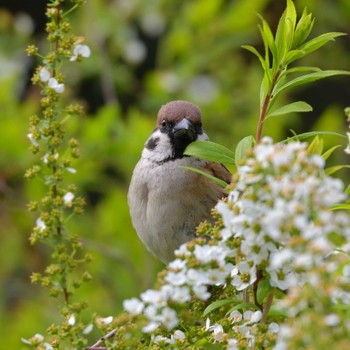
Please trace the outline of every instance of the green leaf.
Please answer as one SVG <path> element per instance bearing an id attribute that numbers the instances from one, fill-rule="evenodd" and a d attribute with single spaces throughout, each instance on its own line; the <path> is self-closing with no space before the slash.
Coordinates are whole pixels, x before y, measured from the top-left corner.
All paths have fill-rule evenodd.
<path id="1" fill-rule="evenodd" d="M 265 73 L 268 77 L 270 74 L 270 72 L 268 64 L 263 57 L 253 46 L 248 45 L 244 45 L 241 47 L 251 52 L 258 57 L 259 60 L 262 66 Z"/>
<path id="2" fill-rule="evenodd" d="M 321 69 L 317 67 L 307 66 L 301 66 L 297 67 L 289 68 L 286 72 L 286 74 L 298 73 L 311 72 L 318 72 L 322 71 Z"/>
<path id="3" fill-rule="evenodd" d="M 274 117 L 290 113 L 292 113 L 309 112 L 313 110 L 312 106 L 307 103 L 303 101 L 298 101 L 289 104 L 278 109 L 270 113 L 266 116 L 266 119 L 270 117 Z"/>
<path id="4" fill-rule="evenodd" d="M 309 154 L 316 154 L 321 155 L 323 151 L 323 139 L 320 139 L 318 134 L 312 141 L 309 145 L 307 150 Z"/>
<path id="5" fill-rule="evenodd" d="M 250 135 L 245 137 L 238 143 L 238 144 L 235 150 L 235 159 L 236 165 L 237 167 L 240 161 L 246 154 L 247 150 L 251 148 L 253 145 L 254 141 L 254 137 Z"/>
<path id="6" fill-rule="evenodd" d="M 330 157 L 337 148 L 342 147 L 341 145 L 337 145 L 329 149 L 325 152 L 322 155 L 323 159 L 326 160 Z"/>
<path id="7" fill-rule="evenodd" d="M 292 80 L 280 86 L 276 89 L 273 92 L 273 99 L 276 99 L 279 94 L 286 89 L 309 83 L 325 78 L 338 75 L 350 75 L 350 72 L 346 71 L 338 70 L 325 70 L 327 71 L 323 71 L 315 72 L 303 75 Z"/>
<path id="8" fill-rule="evenodd" d="M 304 54 L 308 54 L 318 49 L 326 44 L 330 41 L 334 40 L 337 37 L 341 36 L 346 35 L 345 33 L 337 32 L 330 32 L 318 36 L 310 40 L 303 45 L 298 48 L 306 53 Z"/>
<path id="9" fill-rule="evenodd" d="M 223 146 L 213 142 L 207 141 L 196 141 L 189 144 L 185 150 L 184 154 L 187 155 L 192 156 L 212 162 L 230 164 L 234 164 L 234 155 L 232 151 Z"/>
<path id="10" fill-rule="evenodd" d="M 265 298 L 268 294 L 273 288 L 270 284 L 268 279 L 265 279 L 259 283 L 257 290 L 257 300 L 259 304 L 262 304 Z"/>
<path id="11" fill-rule="evenodd" d="M 269 25 L 264 19 L 262 16 L 259 16 L 262 22 L 262 29 L 259 25 L 260 32 L 265 43 L 266 41 L 267 46 L 270 50 L 274 59 L 276 59 L 277 55 L 276 54 L 276 47 L 274 39 L 273 34 Z M 265 53 L 266 55 L 265 59 L 267 63 L 269 60 L 269 56 L 268 51 Z"/>
<path id="12" fill-rule="evenodd" d="M 271 316 L 283 317 L 284 318 L 288 317 L 288 312 L 285 310 L 277 308 L 273 306 L 272 306 L 270 310 L 269 311 L 268 315 Z"/>
<path id="13" fill-rule="evenodd" d="M 346 168 L 350 168 L 350 165 L 338 165 L 336 166 L 330 167 L 326 169 L 325 168 L 325 172 L 327 175 L 331 175 L 341 170 Z"/>
<path id="14" fill-rule="evenodd" d="M 302 15 L 296 26 L 292 48 L 296 48 L 304 42 L 310 34 L 314 24 L 314 19 L 312 19 L 312 13 L 308 14 L 306 8 L 303 11 Z"/>
<path id="15" fill-rule="evenodd" d="M 232 311 L 237 310 L 253 309 L 260 310 L 259 307 L 252 303 L 240 303 L 236 305 L 227 312 L 226 315 L 230 314 Z"/>
<path id="16" fill-rule="evenodd" d="M 203 313 L 203 318 L 211 312 L 227 304 L 232 303 L 235 301 L 231 298 L 228 299 L 223 299 L 214 301 L 214 302 L 207 306 Z"/>
<path id="17" fill-rule="evenodd" d="M 332 205 L 331 210 L 350 210 L 350 204 L 338 204 L 333 206 Z"/>
<path id="18" fill-rule="evenodd" d="M 287 65 L 302 57 L 306 55 L 306 52 L 303 50 L 292 50 L 287 53 L 285 58 L 284 60 L 284 64 Z"/>
<path id="19" fill-rule="evenodd" d="M 336 136 L 344 138 L 348 138 L 344 135 L 339 133 L 334 132 L 322 131 L 311 131 L 313 132 L 308 132 L 293 136 L 281 141 L 281 143 L 286 143 L 294 141 L 302 140 L 319 135 Z"/>
<path id="20" fill-rule="evenodd" d="M 220 186 L 224 188 L 227 186 L 227 183 L 224 181 L 208 173 L 197 168 L 185 166 L 180 166 L 180 168 L 182 168 L 195 172 L 204 176 L 210 179 L 216 183 Z"/>

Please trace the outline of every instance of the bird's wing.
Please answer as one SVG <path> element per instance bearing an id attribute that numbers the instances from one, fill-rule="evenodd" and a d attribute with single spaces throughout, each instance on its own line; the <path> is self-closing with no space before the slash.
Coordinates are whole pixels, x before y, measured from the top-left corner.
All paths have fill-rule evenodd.
<path id="1" fill-rule="evenodd" d="M 231 174 L 229 171 L 223 164 L 217 163 L 208 162 L 205 167 L 206 171 L 212 175 L 224 181 L 228 184 L 231 182 Z"/>

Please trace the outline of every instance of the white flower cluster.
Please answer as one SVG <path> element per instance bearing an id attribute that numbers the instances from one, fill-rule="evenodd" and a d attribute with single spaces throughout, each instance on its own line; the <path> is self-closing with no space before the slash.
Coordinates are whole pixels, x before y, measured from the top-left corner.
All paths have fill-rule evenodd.
<path id="1" fill-rule="evenodd" d="M 124 301 L 124 309 L 132 315 L 144 314 L 149 321 L 148 325 L 143 328 L 143 332 L 152 332 L 162 325 L 168 330 L 174 329 L 180 323 L 175 306 L 190 302 L 193 297 L 206 302 L 212 295 L 209 286 L 234 287 L 238 296 L 258 280 L 258 273 L 273 287 L 283 290 L 302 284 L 311 277 L 307 275 L 308 271 L 322 263 L 327 256 L 333 252 L 336 247 L 332 240 L 334 234 L 338 235 L 338 240 L 345 242 L 350 240 L 349 216 L 337 211 L 332 211 L 330 207 L 345 199 L 342 182 L 326 175 L 324 171 L 324 161 L 321 156 L 308 154 L 306 143 L 273 144 L 271 139 L 265 138 L 251 152 L 242 165 L 238 167 L 236 180 L 227 200 L 218 203 L 217 211 L 221 214 L 224 226 L 215 239 L 209 241 L 199 240 L 197 244 L 184 244 L 175 253 L 177 259 L 168 264 L 168 271 L 164 278 L 165 284 L 158 290 L 148 290 L 139 297 Z M 210 320 L 207 321 L 206 331 L 212 333 L 213 341 L 225 344 L 228 349 L 238 349 L 238 339 L 245 339 L 245 345 L 254 347 L 255 337 L 263 312 L 247 310 L 242 314 L 235 309 L 228 318 L 232 327 L 226 332 L 221 324 L 210 325 Z M 275 336 L 280 326 L 273 322 L 267 325 L 268 331 Z"/>
<path id="2" fill-rule="evenodd" d="M 41 69 L 39 73 L 41 83 L 42 82 L 47 83 L 48 87 L 54 90 L 55 92 L 60 94 L 64 92 L 65 87 L 63 83 L 59 83 L 55 77 L 51 77 L 51 73 L 50 72 L 47 68 L 43 67 Z M 86 58 L 90 57 L 91 52 L 90 48 L 86 45 L 83 45 L 79 44 L 74 47 L 72 56 L 69 61 L 76 61 L 81 59 L 82 58 Z"/>

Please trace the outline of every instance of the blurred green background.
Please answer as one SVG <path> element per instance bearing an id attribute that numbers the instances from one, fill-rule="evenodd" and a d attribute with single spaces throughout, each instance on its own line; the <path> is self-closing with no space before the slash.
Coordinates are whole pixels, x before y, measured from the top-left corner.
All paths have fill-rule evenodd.
<path id="1" fill-rule="evenodd" d="M 246 43 L 263 49 L 257 26 L 260 12 L 274 29 L 286 4 L 281 0 L 89 0 L 71 19 L 74 34 L 83 36 L 92 51 L 92 56 L 79 64 L 69 62 L 63 67 L 67 78 L 64 99 L 82 103 L 87 112 L 85 117 L 69 120 L 66 124 L 69 136 L 78 138 L 81 145 L 81 158 L 74 163 L 77 174 L 67 174 L 67 182 L 76 183 L 88 202 L 85 214 L 72 220 L 68 228 L 79 235 L 94 259 L 88 268 L 94 279 L 80 290 L 80 294 L 90 305 L 86 315 L 87 319 L 95 312 L 103 316 L 114 315 L 121 311 L 122 300 L 136 295 L 153 284 L 156 274 L 162 267 L 140 243 L 130 221 L 126 198 L 128 183 L 145 141 L 154 128 L 157 111 L 162 104 L 175 99 L 189 100 L 201 106 L 205 128 L 212 140 L 233 149 L 240 139 L 255 132 L 259 109 L 259 91 L 262 73 L 256 58 L 240 47 Z M 42 245 L 30 246 L 28 238 L 37 216 L 26 211 L 28 200 L 39 198 L 43 191 L 40 181 L 24 181 L 23 174 L 28 167 L 39 160 L 28 151 L 29 143 L 27 137 L 29 116 L 39 112 L 40 90 L 30 85 L 30 77 L 37 62 L 25 54 L 26 45 L 34 42 L 45 54 L 48 48 L 45 39 L 45 1 L 1 0 L 0 5 L 0 273 L 0 336 L 2 349 L 22 349 L 20 337 L 29 337 L 38 332 L 45 333 L 45 329 L 58 318 L 56 305 L 41 288 L 30 284 L 29 275 L 34 271 L 43 271 L 50 252 Z M 282 96 L 280 103 L 302 99 L 314 106 L 314 112 L 299 116 L 291 115 L 267 121 L 264 132 L 279 140 L 285 138 L 292 129 L 299 133 L 311 130 L 329 130 L 345 134 L 347 130 L 343 109 L 350 104 L 350 78 L 336 77 L 300 88 L 291 94 Z M 329 31 L 350 32 L 350 0 L 295 0 L 299 13 L 307 6 L 317 19 L 312 36 Z M 350 37 L 342 37 L 305 59 L 299 64 L 319 66 L 324 69 L 350 69 Z M 340 148 L 332 160 L 337 163 L 347 163 L 347 159 Z M 325 142 L 328 146 L 345 141 L 328 137 Z"/>

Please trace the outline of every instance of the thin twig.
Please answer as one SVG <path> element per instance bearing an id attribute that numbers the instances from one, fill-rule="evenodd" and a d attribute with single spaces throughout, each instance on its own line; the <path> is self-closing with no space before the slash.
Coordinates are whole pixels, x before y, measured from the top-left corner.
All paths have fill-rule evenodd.
<path id="1" fill-rule="evenodd" d="M 86 348 L 86 350 L 108 350 L 108 348 L 106 347 L 101 347 L 101 346 L 106 340 L 111 338 L 114 337 L 117 331 L 117 329 L 115 329 L 111 331 L 104 336 L 99 339 L 95 344 L 90 347 Z"/>
<path id="2" fill-rule="evenodd" d="M 262 317 L 260 322 L 263 323 L 265 323 L 266 322 L 269 311 L 272 305 L 274 294 L 274 290 L 273 290 L 268 294 L 266 302 L 263 309 Z"/>

